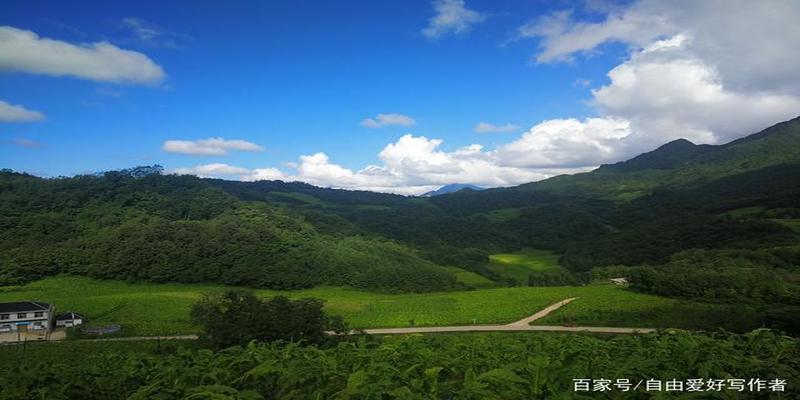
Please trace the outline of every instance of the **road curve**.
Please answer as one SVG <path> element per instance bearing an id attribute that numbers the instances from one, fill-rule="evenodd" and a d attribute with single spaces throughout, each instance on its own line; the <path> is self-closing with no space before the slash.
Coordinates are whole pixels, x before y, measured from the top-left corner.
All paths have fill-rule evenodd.
<path id="1" fill-rule="evenodd" d="M 388 335 L 403 334 L 426 333 L 469 332 L 492 332 L 496 331 L 500 332 L 504 331 L 509 332 L 532 331 L 557 332 L 583 332 L 602 333 L 625 334 L 641 334 L 654 332 L 657 329 L 649 328 L 602 327 L 579 327 L 544 325 L 530 325 L 526 326 L 508 325 L 468 325 L 464 326 L 445 326 L 429 327 L 395 328 L 367 329 L 363 330 L 364 333 L 375 335 Z"/>
<path id="2" fill-rule="evenodd" d="M 533 315 L 511 323 L 505 326 L 513 326 L 517 327 L 522 326 L 529 326 L 531 322 L 539 319 L 544 317 L 559 308 L 563 306 L 576 299 L 576 297 L 572 298 L 569 298 L 553 304 L 545 308 Z"/>
<path id="3" fill-rule="evenodd" d="M 534 321 L 544 317 L 559 308 L 577 298 L 568 298 L 553 304 L 526 318 L 505 325 L 472 325 L 417 327 L 391 328 L 380 328 L 349 331 L 349 335 L 365 333 L 375 335 L 394 335 L 424 333 L 471 332 L 509 332 L 530 331 L 553 332 L 581 332 L 623 334 L 643 334 L 653 332 L 657 329 L 649 328 L 607 327 L 539 325 L 529 325 Z M 83 339 L 87 341 L 126 341 L 149 340 L 198 340 L 198 335 L 176 335 L 174 336 L 156 336 L 122 337 Z M 328 334 L 335 335 L 337 334 L 329 331 Z"/>
<path id="4" fill-rule="evenodd" d="M 553 304 L 530 316 L 505 325 L 473 325 L 418 327 L 365 329 L 358 331 L 352 331 L 348 334 L 366 333 L 376 335 L 392 335 L 422 333 L 472 332 L 517 331 L 571 332 L 611 333 L 616 334 L 641 334 L 653 332 L 657 329 L 649 328 L 605 327 L 582 327 L 547 325 L 529 325 L 534 321 L 540 319 L 564 305 L 577 298 L 568 298 Z"/>

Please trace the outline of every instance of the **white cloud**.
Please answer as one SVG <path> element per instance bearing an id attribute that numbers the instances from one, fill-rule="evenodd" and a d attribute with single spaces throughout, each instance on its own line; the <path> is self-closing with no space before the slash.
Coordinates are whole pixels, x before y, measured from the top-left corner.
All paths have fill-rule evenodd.
<path id="1" fill-rule="evenodd" d="M 529 167 L 521 160 L 523 151 L 515 153 L 519 165 L 503 160 L 507 153 L 499 151 L 485 151 L 481 145 L 473 144 L 449 152 L 439 149 L 444 141 L 437 139 L 429 139 L 423 136 L 404 135 L 395 142 L 386 145 L 379 155 L 382 165 L 370 165 L 358 170 L 353 170 L 335 163 L 324 153 L 299 156 L 299 162 L 291 166 L 293 171 L 285 172 L 275 168 L 243 169 L 233 169 L 215 175 L 238 175 L 238 179 L 249 181 L 266 179 L 271 180 L 298 181 L 320 186 L 357 190 L 366 190 L 404 194 L 420 194 L 453 182 L 468 183 L 489 187 L 510 186 L 542 179 L 559 174 L 586 171 L 594 166 L 574 166 L 564 167 L 556 165 Z M 215 174 L 198 166 L 191 168 L 178 168 L 176 172 L 210 176 Z M 514 146 L 510 146 L 506 151 L 512 150 Z M 586 162 L 595 162 L 594 158 Z"/>
<path id="2" fill-rule="evenodd" d="M 800 24 L 795 23 L 800 17 L 800 3 L 794 1 L 772 0 L 759 1 L 739 0 L 714 0 L 702 1 L 680 0 L 641 0 L 619 11 L 612 12 L 602 22 L 588 23 L 573 20 L 569 12 L 559 12 L 520 28 L 520 36 L 536 36 L 540 38 L 541 51 L 537 56 L 538 62 L 550 62 L 568 59 L 576 53 L 596 51 L 602 43 L 617 42 L 632 46 L 634 52 L 643 49 L 657 41 L 681 35 L 692 40 L 686 43 L 685 51 L 701 59 L 708 65 L 718 71 L 725 85 L 732 90 L 800 91 L 800 83 L 797 78 L 800 61 Z"/>
<path id="3" fill-rule="evenodd" d="M 389 125 L 410 126 L 414 125 L 416 123 L 414 119 L 406 115 L 394 113 L 390 113 L 388 114 L 379 114 L 374 118 L 367 118 L 361 121 L 362 126 L 370 128 L 378 128 Z"/>
<path id="4" fill-rule="evenodd" d="M 3 25 L 0 29 L 0 70 L 21 72 L 54 76 L 72 76 L 84 79 L 120 83 L 154 84 L 162 81 L 166 76 L 162 68 L 145 55 L 134 51 L 121 49 L 107 42 L 77 45 L 57 40 L 39 37 L 36 33 Z"/>
<path id="5" fill-rule="evenodd" d="M 800 3 L 783 1 L 714 0 L 701 2 L 684 0 L 660 1 L 642 0 L 610 12 L 603 21 L 590 23 L 575 20 L 569 11 L 557 12 L 519 28 L 518 32 L 521 37 L 538 37 L 541 50 L 536 56 L 537 62 L 553 62 L 574 60 L 575 55 L 600 52 L 604 43 L 617 42 L 629 45 L 629 57 L 609 72 L 607 84 L 592 91 L 592 104 L 603 118 L 628 121 L 632 134 L 618 142 L 618 157 L 625 158 L 677 138 L 686 138 L 699 143 L 721 143 L 756 131 L 777 122 L 797 116 L 800 112 L 800 35 Z"/>
<path id="6" fill-rule="evenodd" d="M 218 137 L 211 138 L 192 141 L 176 140 L 168 140 L 163 143 L 162 150 L 168 152 L 192 155 L 209 156 L 223 156 L 229 154 L 229 151 L 240 151 L 253 152 L 264 151 L 263 147 L 257 144 L 242 140 L 228 140 Z"/>
<path id="7" fill-rule="evenodd" d="M 609 15 L 604 23 L 586 23 L 573 20 L 571 11 L 558 11 L 518 28 L 517 32 L 520 37 L 539 37 L 542 49 L 536 56 L 536 62 L 570 61 L 574 53 L 590 52 L 603 43 L 609 41 L 620 41 L 636 45 L 643 45 L 659 36 L 669 28 L 665 25 L 665 21 L 656 16 L 650 17 L 637 14 Z"/>
<path id="8" fill-rule="evenodd" d="M 10 141 L 14 144 L 18 146 L 25 147 L 30 149 L 34 149 L 39 148 L 44 146 L 39 142 L 35 141 L 25 138 L 17 138 Z"/>
<path id="9" fill-rule="evenodd" d="M 573 81 L 573 87 L 588 87 L 591 83 L 591 81 L 586 79 L 578 78 Z"/>
<path id="10" fill-rule="evenodd" d="M 678 138 L 686 138 L 698 143 L 719 143 L 728 141 L 756 131 L 776 122 L 797 116 L 800 111 L 800 98 L 793 95 L 767 91 L 752 93 L 729 90 L 724 84 L 719 72 L 701 59 L 683 54 L 681 40 L 673 40 L 657 42 L 609 72 L 610 83 L 593 91 L 595 106 L 605 114 L 629 120 L 641 144 L 634 149 L 641 150 Z"/>
<path id="11" fill-rule="evenodd" d="M 483 21 L 486 17 L 481 13 L 466 8 L 464 0 L 437 0 L 433 3 L 436 14 L 430 19 L 427 27 L 422 30 L 423 35 L 429 38 L 436 39 L 444 36 L 448 34 L 461 34 L 470 30 L 472 26 Z"/>
<path id="12" fill-rule="evenodd" d="M 44 120 L 45 116 L 41 112 L 27 109 L 21 105 L 10 104 L 4 101 L 0 100 L 0 122 L 28 122 Z"/>
<path id="13" fill-rule="evenodd" d="M 543 168 L 585 168 L 599 165 L 606 162 L 618 160 L 624 148 L 624 140 L 632 134 L 628 121 L 608 118 L 590 118 L 583 121 L 572 119 L 560 119 L 548 120 L 534 126 L 517 140 L 501 146 L 492 154 L 501 164 L 532 169 Z"/>
<path id="14" fill-rule="evenodd" d="M 497 133 L 512 132 L 518 130 L 520 126 L 509 123 L 502 125 L 496 125 L 489 123 L 483 122 L 479 122 L 473 129 L 474 132 L 479 133 Z"/>
<path id="15" fill-rule="evenodd" d="M 257 168 L 249 171 L 240 178 L 243 180 L 249 181 L 268 180 L 274 180 L 293 181 L 290 175 L 285 174 L 284 172 L 276 168 Z"/>
<path id="16" fill-rule="evenodd" d="M 156 26 L 142 19 L 133 17 L 126 17 L 122 19 L 122 26 L 130 30 L 139 40 L 147 42 L 151 41 L 161 36 L 162 30 Z"/>
<path id="17" fill-rule="evenodd" d="M 629 46 L 627 56 L 608 72 L 608 81 L 593 88 L 591 103 L 598 116 L 582 119 L 554 119 L 543 121 L 513 140 L 490 149 L 474 144 L 447 151 L 442 140 L 408 134 L 385 146 L 379 154 L 380 162 L 360 169 L 351 169 L 336 163 L 323 153 L 302 156 L 287 172 L 274 168 L 255 169 L 239 175 L 240 180 L 275 179 L 302 181 L 321 186 L 412 194 L 418 194 L 448 183 L 470 183 L 486 187 L 514 185 L 542 179 L 558 174 L 586 171 L 600 164 L 618 161 L 652 149 L 670 140 L 684 137 L 699 143 L 721 143 L 752 133 L 800 113 L 800 7 L 800 2 L 784 1 L 709 0 L 701 2 L 685 0 L 643 0 L 603 10 L 608 16 L 600 22 L 575 21 L 571 12 L 559 12 L 520 27 L 518 33 L 522 37 L 539 37 L 542 50 L 536 55 L 539 62 L 577 61 L 580 55 L 600 52 L 604 43 L 617 42 Z M 459 31 L 456 27 L 436 31 L 432 22 L 432 37 Z M 386 125 L 378 116 L 361 124 L 374 127 Z M 464 2 L 440 2 L 457 6 L 464 7 Z M 576 86 L 586 86 L 582 80 L 576 80 Z"/>
<path id="18" fill-rule="evenodd" d="M 181 175 L 195 175 L 203 177 L 214 177 L 249 174 L 249 169 L 234 166 L 222 163 L 212 163 L 186 168 L 177 168 L 170 171 L 169 172 Z"/>
<path id="19" fill-rule="evenodd" d="M 140 18 L 132 17 L 124 17 L 120 22 L 120 28 L 129 31 L 130 37 L 122 39 L 123 42 L 129 42 L 140 45 L 152 47 L 175 48 L 179 48 L 181 43 L 191 38 L 188 35 L 174 32 L 163 28 L 149 21 Z"/>

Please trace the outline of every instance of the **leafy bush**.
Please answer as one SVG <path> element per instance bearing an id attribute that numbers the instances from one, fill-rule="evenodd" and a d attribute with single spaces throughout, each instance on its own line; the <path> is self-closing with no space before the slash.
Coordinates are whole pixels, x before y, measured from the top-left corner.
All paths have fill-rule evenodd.
<path id="1" fill-rule="evenodd" d="M 312 343 L 322 343 L 326 338 L 326 329 L 333 329 L 340 331 L 346 330 L 340 317 L 330 318 L 323 313 L 323 301 L 309 298 L 294 301 L 280 295 L 264 301 L 249 292 L 227 291 L 222 293 L 205 295 L 192 307 L 190 314 L 193 322 L 201 327 L 201 337 L 215 347 L 220 348 L 236 345 L 243 345 L 253 341 L 275 341 L 279 340 Z"/>

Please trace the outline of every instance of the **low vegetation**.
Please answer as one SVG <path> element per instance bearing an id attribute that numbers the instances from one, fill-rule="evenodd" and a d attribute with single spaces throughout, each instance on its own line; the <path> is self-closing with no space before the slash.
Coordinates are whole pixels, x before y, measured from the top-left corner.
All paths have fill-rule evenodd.
<path id="1" fill-rule="evenodd" d="M 0 397 L 9 400 L 40 398 L 58 399 L 155 399 L 366 399 L 371 398 L 438 399 L 442 398 L 475 399 L 499 398 L 512 399 L 574 398 L 574 379 L 629 379 L 634 383 L 648 379 L 669 380 L 742 378 L 779 379 L 785 382 L 784 396 L 768 390 L 747 393 L 747 398 L 791 398 L 800 383 L 800 341 L 761 329 L 745 335 L 721 334 L 712 336 L 685 332 L 665 332 L 640 336 L 620 336 L 609 340 L 580 334 L 480 334 L 413 336 L 382 339 L 362 339 L 343 341 L 330 347 L 304 346 L 294 343 L 277 342 L 234 347 L 218 352 L 203 350 L 180 349 L 174 354 L 155 355 L 140 351 L 125 351 L 115 354 L 90 352 L 79 360 L 30 357 L 0 370 Z M 701 392 L 704 398 L 731 398 L 739 392 Z M 653 394 L 638 389 L 623 398 L 649 398 Z M 606 392 L 610 398 L 620 398 L 621 392 Z M 54 346 L 78 346 L 82 343 L 65 343 Z"/>

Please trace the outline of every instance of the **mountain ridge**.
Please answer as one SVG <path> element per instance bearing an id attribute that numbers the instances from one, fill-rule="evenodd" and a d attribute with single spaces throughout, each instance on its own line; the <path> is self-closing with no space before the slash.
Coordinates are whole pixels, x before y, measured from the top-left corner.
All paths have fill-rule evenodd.
<path id="1" fill-rule="evenodd" d="M 800 116 L 771 126 L 751 135 L 721 145 L 695 145 L 686 140 L 677 140 L 623 162 L 602 166 L 590 172 L 571 175 L 561 175 L 541 181 L 524 184 L 517 187 L 521 190 L 540 191 L 562 195 L 586 196 L 619 201 L 626 201 L 648 194 L 659 188 L 698 184 L 722 177 L 782 164 L 800 162 Z"/>
<path id="2" fill-rule="evenodd" d="M 480 191 L 485 189 L 481 187 L 476 185 L 470 184 L 465 184 L 455 183 L 442 186 L 435 190 L 424 193 L 419 197 L 429 197 L 442 195 L 452 193 L 458 192 L 463 190 L 467 190 Z"/>

